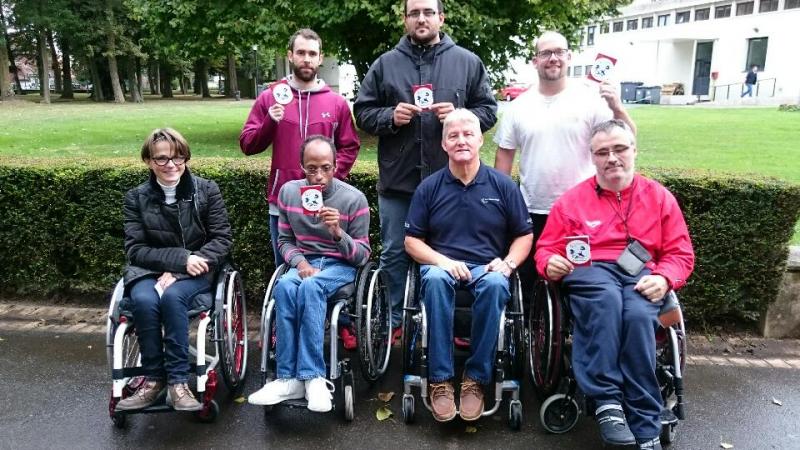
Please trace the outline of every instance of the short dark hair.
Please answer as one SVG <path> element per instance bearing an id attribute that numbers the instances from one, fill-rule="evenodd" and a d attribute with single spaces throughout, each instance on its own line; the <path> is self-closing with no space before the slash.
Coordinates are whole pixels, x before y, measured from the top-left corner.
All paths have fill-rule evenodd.
<path id="1" fill-rule="evenodd" d="M 437 3 L 438 13 L 443 13 L 444 11 L 444 5 L 442 0 L 437 0 Z M 408 0 L 403 0 L 404 10 L 404 16 L 408 11 L 407 6 Z"/>
<path id="2" fill-rule="evenodd" d="M 173 129 L 169 128 L 160 128 L 154 130 L 146 139 L 143 144 L 141 151 L 141 159 L 146 162 L 150 159 L 154 146 L 159 142 L 164 141 L 168 143 L 174 156 L 182 156 L 188 161 L 191 157 L 190 147 L 185 139 L 180 133 Z"/>
<path id="3" fill-rule="evenodd" d="M 294 49 L 294 44 L 298 36 L 302 37 L 307 40 L 314 40 L 318 42 L 321 50 L 322 46 L 322 41 L 319 35 L 314 31 L 308 28 L 304 28 L 297 31 L 289 38 L 288 45 L 288 50 L 293 51 Z"/>
<path id="4" fill-rule="evenodd" d="M 330 138 L 326 136 L 317 134 L 309 136 L 305 139 L 301 145 L 300 150 L 300 164 L 302 168 L 304 165 L 304 156 L 305 150 L 308 144 L 315 141 L 321 141 L 327 143 L 331 151 L 333 164 L 336 165 L 336 153 L 337 153 L 334 141 Z"/>

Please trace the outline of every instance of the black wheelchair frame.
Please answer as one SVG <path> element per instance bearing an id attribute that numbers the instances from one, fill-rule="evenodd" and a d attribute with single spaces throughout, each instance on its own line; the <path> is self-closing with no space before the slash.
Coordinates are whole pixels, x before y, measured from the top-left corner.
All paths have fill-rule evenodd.
<path id="1" fill-rule="evenodd" d="M 334 409 L 338 408 L 337 403 L 342 405 L 344 419 L 349 422 L 354 419 L 354 378 L 349 357 L 339 358 L 338 324 L 341 315 L 346 315 L 355 320 L 356 335 L 358 343 L 358 355 L 362 376 L 369 384 L 377 381 L 385 372 L 388 366 L 391 352 L 391 307 L 387 293 L 385 275 L 375 262 L 369 261 L 358 269 L 354 282 L 343 286 L 329 299 L 328 308 L 326 357 L 329 380 L 340 385 L 335 398 Z M 260 373 L 262 386 L 276 378 L 275 322 L 275 302 L 273 292 L 277 282 L 290 268 L 284 263 L 272 275 L 266 290 L 262 307 L 259 340 L 261 355 Z M 307 406 L 307 401 L 303 399 L 283 401 L 277 405 L 264 406 L 265 414 L 270 412 L 274 406 L 283 405 L 291 408 Z"/>
<path id="2" fill-rule="evenodd" d="M 568 432 L 577 424 L 582 412 L 591 415 L 594 408 L 587 404 L 588 400 L 579 390 L 572 371 L 571 362 L 571 333 L 572 327 L 569 303 L 560 292 L 556 285 L 545 280 L 538 280 L 528 318 L 529 373 L 537 394 L 543 401 L 540 410 L 540 420 L 545 430 L 551 433 L 560 434 Z M 665 304 L 670 305 L 669 313 L 662 316 L 662 326 L 656 334 L 657 356 L 656 372 L 661 390 L 663 405 L 661 417 L 662 429 L 660 437 L 662 445 L 670 445 L 676 438 L 678 421 L 686 418 L 683 395 L 683 376 L 687 354 L 685 326 L 676 294 L 671 290 L 667 295 Z M 663 319 L 669 314 L 669 323 Z"/>
<path id="3" fill-rule="evenodd" d="M 494 405 L 482 413 L 483 417 L 495 414 L 499 409 L 503 400 L 503 392 L 510 392 L 510 400 L 508 406 L 508 422 L 511 429 L 520 430 L 522 423 L 522 404 L 520 398 L 520 388 L 525 369 L 524 317 L 520 282 L 516 273 L 512 273 L 509 282 L 511 298 L 501 314 L 494 368 Z M 415 422 L 415 398 L 411 389 L 418 388 L 424 406 L 430 411 L 433 411 L 428 398 L 427 327 L 427 318 L 424 304 L 420 301 L 419 282 L 419 265 L 412 262 L 407 273 L 402 321 L 403 379 L 403 394 L 402 407 L 404 422 L 408 424 Z M 471 305 L 474 300 L 467 290 L 456 289 L 456 314 L 470 314 Z M 457 333 L 458 325 L 454 323 L 454 334 Z"/>
<path id="4" fill-rule="evenodd" d="M 244 386 L 246 372 L 248 345 L 246 315 L 246 303 L 242 277 L 231 265 L 227 264 L 218 271 L 213 291 L 213 302 L 209 308 L 200 308 L 190 311 L 190 370 L 196 377 L 196 390 L 203 409 L 195 413 L 196 418 L 203 422 L 213 422 L 219 414 L 219 406 L 215 398 L 218 387 L 218 374 L 221 374 L 231 397 L 239 396 Z M 124 283 L 120 278 L 112 293 L 108 312 L 106 336 L 107 359 L 112 377 L 112 391 L 109 403 L 109 414 L 114 424 L 120 428 L 124 427 L 129 414 L 169 412 L 174 410 L 162 401 L 143 409 L 131 411 L 116 411 L 116 405 L 120 400 L 133 394 L 140 385 L 146 381 L 141 368 L 140 353 L 132 312 L 121 310 L 121 303 L 125 295 Z M 194 345 L 191 346 L 193 325 L 196 332 Z M 207 349 L 213 349 L 213 354 L 208 354 Z"/>

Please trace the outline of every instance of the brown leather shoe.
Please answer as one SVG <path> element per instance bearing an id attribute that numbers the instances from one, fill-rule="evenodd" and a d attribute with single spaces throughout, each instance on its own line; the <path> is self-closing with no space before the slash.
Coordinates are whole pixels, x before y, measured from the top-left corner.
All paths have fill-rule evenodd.
<path id="1" fill-rule="evenodd" d="M 460 393 L 460 417 L 466 421 L 474 421 L 480 418 L 484 410 L 484 397 L 481 385 L 475 381 L 465 376 L 461 384 Z"/>
<path id="2" fill-rule="evenodd" d="M 140 386 L 132 395 L 119 401 L 115 408 L 118 411 L 128 411 L 141 409 L 149 406 L 156 402 L 163 393 L 165 385 L 164 381 L 158 380 L 145 380 Z"/>
<path id="3" fill-rule="evenodd" d="M 181 383 L 179 384 L 173 384 L 169 385 L 167 394 L 166 403 L 174 409 L 178 411 L 197 411 L 202 409 L 203 405 L 197 401 L 191 390 L 186 383 Z"/>
<path id="4" fill-rule="evenodd" d="M 448 381 L 439 383 L 431 383 L 429 386 L 429 393 L 434 419 L 440 422 L 446 422 L 452 420 L 456 414 L 456 408 L 454 398 L 454 389 L 451 382 Z"/>

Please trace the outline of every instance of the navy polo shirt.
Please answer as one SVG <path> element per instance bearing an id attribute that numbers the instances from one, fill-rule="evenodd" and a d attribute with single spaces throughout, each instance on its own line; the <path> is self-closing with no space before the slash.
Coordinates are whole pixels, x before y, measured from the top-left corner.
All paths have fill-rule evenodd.
<path id="1" fill-rule="evenodd" d="M 447 166 L 424 179 L 414 193 L 405 225 L 406 235 L 422 239 L 433 249 L 449 258 L 475 264 L 487 264 L 496 257 L 504 258 L 512 241 L 516 238 L 532 232 L 531 220 L 519 188 L 510 177 L 481 163 L 478 173 L 470 184 L 465 185 L 451 173 Z"/>

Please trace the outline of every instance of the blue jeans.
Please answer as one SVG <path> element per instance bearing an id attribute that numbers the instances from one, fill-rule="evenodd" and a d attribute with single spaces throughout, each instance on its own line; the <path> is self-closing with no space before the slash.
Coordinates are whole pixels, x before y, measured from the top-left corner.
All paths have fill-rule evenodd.
<path id="1" fill-rule="evenodd" d="M 471 354 L 465 364 L 465 375 L 481 384 L 491 383 L 494 358 L 496 351 L 501 311 L 510 298 L 508 278 L 499 272 L 485 272 L 485 265 L 467 264 L 472 276 L 472 281 L 465 283 L 455 280 L 448 272 L 434 265 L 420 265 L 421 283 L 421 297 L 427 313 L 429 366 L 428 373 L 429 382 L 435 383 L 448 380 L 454 377 L 453 358 L 453 328 L 455 308 L 455 289 L 459 286 L 467 287 L 475 298 L 472 308 L 471 339 Z"/>
<path id="2" fill-rule="evenodd" d="M 753 84 L 745 84 L 745 88 L 741 95 L 741 97 L 743 97 L 747 96 L 752 97 Z"/>
<path id="3" fill-rule="evenodd" d="M 163 379 L 165 374 L 169 384 L 187 383 L 189 378 L 188 342 L 189 324 L 188 312 L 191 308 L 193 298 L 198 294 L 210 292 L 210 284 L 206 276 L 202 276 L 176 281 L 166 289 L 160 299 L 154 287 L 157 281 L 155 278 L 145 278 L 135 282 L 130 289 L 136 331 L 141 353 L 141 362 L 145 375 L 151 378 Z M 162 336 L 162 323 L 164 331 Z"/>
<path id="4" fill-rule="evenodd" d="M 276 270 L 280 265 L 284 264 L 284 260 L 278 249 L 278 243 L 279 229 L 278 222 L 279 216 L 275 215 L 269 215 L 270 221 L 269 227 L 270 231 L 271 241 L 274 257 L 275 266 Z"/>
<path id="5" fill-rule="evenodd" d="M 380 257 L 380 267 L 386 274 L 388 294 L 392 309 L 392 328 L 400 327 L 402 320 L 402 311 L 406 277 L 408 269 L 409 260 L 404 248 L 405 232 L 405 222 L 411 202 L 411 197 L 396 197 L 379 195 L 378 200 L 381 238 L 382 242 L 382 249 Z"/>
<path id="6" fill-rule="evenodd" d="M 277 341 L 277 377 L 282 379 L 291 378 L 306 380 L 325 376 L 324 346 L 324 327 L 326 316 L 328 298 L 344 285 L 353 282 L 356 272 L 354 267 L 337 259 L 328 257 L 313 257 L 307 260 L 314 267 L 321 270 L 313 276 L 301 279 L 296 268 L 291 268 L 276 284 L 274 296 L 276 304 L 275 308 Z"/>
<path id="7" fill-rule="evenodd" d="M 661 430 L 659 415 L 662 408 L 662 400 L 655 371 L 656 363 L 655 332 L 659 325 L 657 317 L 662 302 L 651 302 L 632 289 L 641 277 L 650 273 L 650 269 L 645 269 L 635 277 L 624 272 L 614 263 L 594 262 L 592 266 L 579 268 L 564 278 L 563 283 L 568 292 L 573 316 L 573 369 L 579 388 L 599 406 L 610 404 L 622 405 L 625 411 L 633 434 L 640 441 L 657 437 Z"/>

